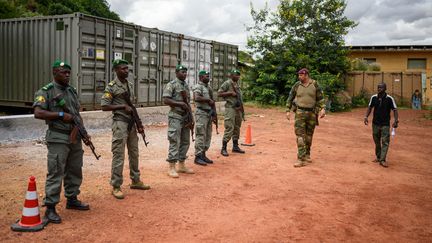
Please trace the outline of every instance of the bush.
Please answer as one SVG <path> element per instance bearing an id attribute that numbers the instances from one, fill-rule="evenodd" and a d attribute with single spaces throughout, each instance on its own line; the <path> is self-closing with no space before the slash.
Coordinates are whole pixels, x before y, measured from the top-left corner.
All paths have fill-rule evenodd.
<path id="1" fill-rule="evenodd" d="M 369 101 L 368 96 L 366 90 L 362 89 L 358 95 L 353 97 L 352 98 L 352 107 L 365 107 L 367 106 Z"/>

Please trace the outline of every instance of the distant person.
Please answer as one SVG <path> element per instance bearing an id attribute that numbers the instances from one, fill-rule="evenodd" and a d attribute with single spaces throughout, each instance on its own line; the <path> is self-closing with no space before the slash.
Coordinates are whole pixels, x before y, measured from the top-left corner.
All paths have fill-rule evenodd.
<path id="1" fill-rule="evenodd" d="M 35 100 L 33 105 L 35 118 L 45 120 L 48 127 L 46 134 L 46 139 L 48 151 L 47 162 L 47 177 L 45 185 L 45 193 L 44 204 L 47 208 L 45 215 L 49 222 L 54 223 L 61 223 L 61 217 L 57 214 L 55 206 L 59 203 L 62 184 L 64 182 L 64 194 L 67 199 L 66 206 L 67 209 L 83 210 L 90 210 L 89 205 L 78 200 L 77 197 L 80 193 L 80 188 L 83 178 L 82 170 L 83 162 L 83 156 L 82 139 L 87 145 L 90 140 L 90 136 L 83 138 L 78 133 L 77 137 L 72 139 L 74 127 L 73 122 L 74 116 L 78 116 L 78 119 L 82 119 L 79 113 L 80 105 L 77 93 L 75 88 L 69 85 L 71 66 L 65 62 L 59 60 L 54 62 L 52 69 L 53 81 L 43 87 L 35 93 Z"/>
<path id="2" fill-rule="evenodd" d="M 411 103 L 412 101 L 412 109 L 417 110 L 421 110 L 422 106 L 421 107 L 422 103 L 422 96 L 418 89 L 416 89 L 412 96 Z"/>
<path id="3" fill-rule="evenodd" d="M 325 103 L 323 93 L 317 82 L 309 77 L 309 72 L 307 68 L 303 68 L 297 72 L 299 81 L 295 83 L 290 92 L 287 102 L 287 119 L 290 120 L 290 113 L 292 108 L 294 107 L 295 113 L 295 121 L 294 126 L 297 139 L 297 144 L 298 150 L 296 163 L 294 163 L 294 167 L 300 167 L 305 166 L 307 162 L 311 163 L 312 161 L 310 154 L 314 130 L 318 120 L 318 112 L 321 119 L 325 116 Z"/>
<path id="4" fill-rule="evenodd" d="M 373 139 L 375 143 L 375 151 L 376 159 L 372 162 L 379 162 L 381 166 L 388 167 L 388 163 L 386 161 L 386 156 L 388 151 L 390 139 L 390 116 L 391 110 L 393 110 L 394 116 L 394 121 L 392 127 L 397 129 L 398 125 L 398 115 L 397 108 L 394 98 L 386 94 L 386 84 L 381 82 L 378 86 L 378 94 L 373 95 L 370 100 L 367 111 L 364 118 L 364 124 L 368 126 L 368 117 L 374 108 L 373 117 L 373 122 L 372 127 L 373 135 Z"/>
<path id="5" fill-rule="evenodd" d="M 140 178 L 139 161 L 138 137 L 137 133 L 143 133 L 142 128 L 137 128 L 132 116 L 133 111 L 126 100 L 126 97 L 134 97 L 133 90 L 130 86 L 133 85 L 127 79 L 129 72 L 127 60 L 117 59 L 113 61 L 113 68 L 116 74 L 115 79 L 110 82 L 106 87 L 101 100 L 101 106 L 103 111 L 112 111 L 112 144 L 111 149 L 112 153 L 111 186 L 113 187 L 112 194 L 116 199 L 122 199 L 125 197 L 120 186 L 123 184 L 123 171 L 125 156 L 125 146 L 127 146 L 128 152 L 129 167 L 130 171 L 129 175 L 132 182 L 130 185 L 130 189 L 147 190 L 151 187 L 143 183 Z M 129 93 L 125 98 L 124 93 Z"/>

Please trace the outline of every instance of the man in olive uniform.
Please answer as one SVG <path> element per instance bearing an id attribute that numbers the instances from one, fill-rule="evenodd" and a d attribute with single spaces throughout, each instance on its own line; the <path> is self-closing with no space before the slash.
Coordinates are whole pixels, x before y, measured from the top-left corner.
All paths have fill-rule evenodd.
<path id="1" fill-rule="evenodd" d="M 80 106 L 76 90 L 69 85 L 71 66 L 63 61 L 55 61 L 52 69 L 54 80 L 35 93 L 35 101 L 33 105 L 35 118 L 45 120 L 48 127 L 46 134 L 46 138 L 48 151 L 48 159 L 47 166 L 48 170 L 45 188 L 45 193 L 44 204 L 47 208 L 45 215 L 49 222 L 54 223 L 61 223 L 61 219 L 56 211 L 55 206 L 59 202 L 62 182 L 64 182 L 65 197 L 67 198 L 66 209 L 89 210 L 89 205 L 78 200 L 77 197 L 80 192 L 80 186 L 82 181 L 83 152 L 81 138 L 86 141 L 90 141 L 90 137 L 82 138 L 78 135 L 75 141 L 71 141 L 70 136 L 74 127 L 72 123 L 75 115 L 80 119 L 82 118 L 79 114 Z"/>
<path id="2" fill-rule="evenodd" d="M 177 178 L 179 177 L 178 173 L 194 174 L 194 171 L 185 166 L 186 155 L 190 145 L 190 128 L 186 127 L 188 112 L 190 112 L 190 106 L 184 102 L 182 92 L 186 97 L 186 102 L 190 102 L 190 91 L 188 85 L 185 81 L 187 74 L 187 68 L 180 64 L 176 66 L 176 78 L 168 83 L 165 87 L 163 93 L 163 100 L 165 104 L 170 106 L 170 110 L 168 114 L 168 134 L 169 146 L 168 157 L 166 160 L 169 164 L 169 169 L 168 174 L 170 177 Z M 179 162 L 179 167 L 177 171 L 175 166 L 176 162 Z"/>
<path id="3" fill-rule="evenodd" d="M 112 161 L 111 185 L 113 186 L 112 195 L 118 199 L 123 199 L 124 195 L 121 189 L 121 185 L 123 184 L 123 170 L 125 155 L 125 145 L 127 146 L 129 159 L 130 177 L 132 181 L 129 188 L 134 189 L 147 190 L 151 188 L 140 180 L 139 161 L 138 138 L 137 133 L 143 133 L 142 128 L 137 129 L 131 114 L 132 114 L 132 108 L 128 105 L 125 99 L 125 94 L 129 93 L 129 97 L 133 97 L 133 85 L 127 79 L 129 71 L 127 61 L 121 59 L 113 60 L 113 68 L 116 74 L 116 78 L 107 85 L 101 100 L 102 111 L 112 111 L 113 115 L 112 130 L 112 147 L 111 149 L 113 154 Z"/>
<path id="4" fill-rule="evenodd" d="M 242 110 L 242 95 L 239 87 L 238 82 L 240 78 L 240 71 L 236 69 L 230 70 L 230 79 L 226 80 L 221 86 L 218 91 L 218 96 L 223 98 L 226 102 L 225 104 L 224 125 L 225 129 L 224 131 L 223 142 L 221 152 L 222 156 L 228 156 L 227 148 L 227 144 L 232 138 L 233 144 L 232 152 L 239 153 L 245 153 L 245 151 L 241 149 L 238 144 L 238 140 L 240 135 L 240 130 L 242 122 L 242 119 L 244 119 L 244 114 Z"/>
<path id="5" fill-rule="evenodd" d="M 212 107 L 215 103 L 213 97 L 213 91 L 208 84 L 210 79 L 209 78 L 210 73 L 202 69 L 199 73 L 199 82 L 195 86 L 193 90 L 195 105 L 196 103 L 195 121 L 196 119 L 195 130 L 196 137 L 195 146 L 195 163 L 199 165 L 205 165 L 213 163 L 213 161 L 206 157 L 206 152 L 210 146 L 211 139 L 212 133 L 212 120 L 214 116 Z"/>
<path id="6" fill-rule="evenodd" d="M 312 144 L 312 140 L 315 127 L 317 124 L 317 110 L 321 119 L 325 116 L 325 102 L 322 91 L 317 82 L 309 77 L 309 72 L 305 67 L 298 72 L 298 77 L 300 81 L 296 82 L 291 89 L 287 102 L 287 119 L 290 120 L 290 112 L 293 107 L 295 111 L 295 122 L 294 126 L 297 139 L 297 145 L 298 149 L 297 160 L 294 164 L 294 167 L 300 167 L 305 166 L 307 162 L 311 163 L 310 150 Z"/>

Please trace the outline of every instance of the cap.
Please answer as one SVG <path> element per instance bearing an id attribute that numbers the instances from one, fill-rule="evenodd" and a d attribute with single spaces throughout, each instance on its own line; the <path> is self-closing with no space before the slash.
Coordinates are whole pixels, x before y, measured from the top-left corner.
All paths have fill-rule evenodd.
<path id="1" fill-rule="evenodd" d="M 71 70 L 71 66 L 67 63 L 64 61 L 60 60 L 56 60 L 53 64 L 52 67 L 55 68 L 66 68 L 70 70 Z"/>
<path id="2" fill-rule="evenodd" d="M 240 75 L 241 74 L 239 70 L 237 69 L 233 69 L 229 72 L 232 74 L 236 74 Z"/>
<path id="3" fill-rule="evenodd" d="M 176 67 L 176 71 L 180 71 L 183 70 L 187 71 L 188 69 L 184 66 L 181 64 L 177 64 Z"/>
<path id="4" fill-rule="evenodd" d="M 128 61 L 121 59 L 117 59 L 112 62 L 113 66 L 113 68 L 117 67 L 118 66 L 123 64 L 126 65 L 130 64 L 128 62 Z"/>
<path id="5" fill-rule="evenodd" d="M 199 70 L 199 76 L 209 75 L 210 73 L 209 72 L 205 70 L 201 70 L 200 72 Z"/>
<path id="6" fill-rule="evenodd" d="M 308 69 L 304 68 L 303 68 L 299 70 L 298 73 L 299 74 L 309 74 L 309 73 Z"/>

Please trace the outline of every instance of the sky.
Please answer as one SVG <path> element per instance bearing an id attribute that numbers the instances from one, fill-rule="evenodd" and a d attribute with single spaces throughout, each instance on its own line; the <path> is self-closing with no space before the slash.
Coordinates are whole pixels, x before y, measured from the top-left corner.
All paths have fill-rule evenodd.
<path id="1" fill-rule="evenodd" d="M 248 33 L 245 26 L 254 24 L 249 11 L 251 3 L 256 10 L 264 7 L 266 2 L 272 11 L 277 8 L 279 0 L 156 0 L 107 0 L 113 11 L 117 12 L 122 20 L 147 27 L 155 27 L 159 29 L 209 40 L 213 40 L 238 45 L 241 50 L 245 50 Z M 349 32 L 345 39 L 347 45 L 432 45 L 432 0 L 348 0 L 345 15 L 359 24 Z"/>

